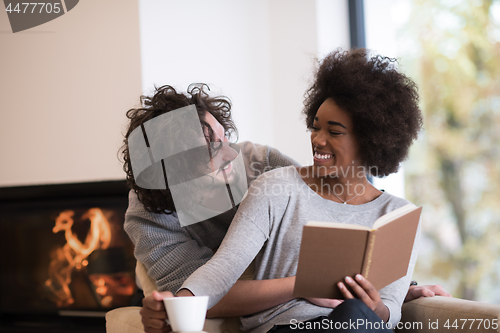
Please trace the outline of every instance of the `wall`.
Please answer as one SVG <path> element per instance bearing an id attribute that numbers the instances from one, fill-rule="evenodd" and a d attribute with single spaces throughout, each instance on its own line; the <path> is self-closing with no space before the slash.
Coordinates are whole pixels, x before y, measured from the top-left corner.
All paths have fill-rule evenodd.
<path id="1" fill-rule="evenodd" d="M 136 101 L 141 92 L 141 83 L 138 4 L 137 0 L 85 0 L 61 17 L 37 27 L 13 34 L 5 11 L 0 10 L 0 111 L 1 115 L 0 128 L 0 186 L 87 181 L 124 178 L 117 155 L 122 139 L 121 133 L 125 124 L 125 113 Z"/>
<path id="2" fill-rule="evenodd" d="M 304 93 L 311 80 L 315 59 L 340 46 L 347 47 L 349 38 L 346 1 L 260 0 L 233 1 L 229 0 L 213 0 L 209 2 L 200 0 L 169 1 L 159 0 L 85 0 L 60 18 L 24 32 L 12 34 L 5 12 L 0 11 L 0 110 L 2 117 L 0 124 L 0 186 L 119 179 L 124 177 L 117 155 L 126 122 L 125 111 L 136 105 L 141 93 L 152 93 L 154 85 L 170 84 L 183 91 L 193 82 L 207 82 L 215 94 L 225 94 L 232 99 L 234 117 L 240 132 L 240 139 L 274 146 L 303 164 L 311 163 L 309 136 L 300 115 Z"/>
<path id="3" fill-rule="evenodd" d="M 230 97 L 233 103 L 233 115 L 240 134 L 239 141 L 247 140 L 275 147 L 303 164 L 311 162 L 309 137 L 300 114 L 302 109 L 303 95 L 311 79 L 316 57 L 338 47 L 348 45 L 347 1 L 260 0 L 246 1 L 216 0 L 208 2 L 192 0 L 180 1 L 140 0 L 141 34 L 141 54 L 143 74 L 143 91 L 152 93 L 154 85 L 170 84 L 184 92 L 191 82 L 202 82 L 210 84 L 212 92 Z"/>

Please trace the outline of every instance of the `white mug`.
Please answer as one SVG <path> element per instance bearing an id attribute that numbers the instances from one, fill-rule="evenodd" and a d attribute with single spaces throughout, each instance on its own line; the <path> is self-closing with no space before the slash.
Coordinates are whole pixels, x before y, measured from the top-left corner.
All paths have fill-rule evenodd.
<path id="1" fill-rule="evenodd" d="M 163 299 L 171 327 L 174 332 L 189 332 L 202 331 L 204 326 L 208 302 L 208 296 L 193 296 L 191 297 L 177 297 L 165 298 Z"/>

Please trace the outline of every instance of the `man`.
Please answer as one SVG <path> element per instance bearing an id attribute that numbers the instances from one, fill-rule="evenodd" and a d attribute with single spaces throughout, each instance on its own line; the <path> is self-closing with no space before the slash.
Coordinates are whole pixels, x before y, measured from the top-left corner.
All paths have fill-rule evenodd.
<path id="1" fill-rule="evenodd" d="M 190 85 L 187 94 L 179 93 L 169 86 L 158 88 L 153 97 L 142 97 L 144 107 L 130 110 L 127 115 L 131 121 L 126 137 L 123 151 L 128 183 L 133 190 L 129 196 L 129 205 L 125 220 L 125 229 L 135 244 L 135 257 L 144 265 L 162 293 L 156 292 L 143 300 L 142 319 L 146 332 L 167 332 L 165 320 L 166 315 L 162 301 L 163 297 L 176 292 L 188 276 L 210 259 L 220 244 L 242 198 L 242 193 L 238 193 L 243 178 L 247 186 L 262 173 L 278 167 L 298 164 L 275 149 L 246 142 L 239 144 L 232 153 L 227 144 L 228 138 L 236 129 L 230 118 L 230 103 L 225 97 L 210 97 L 205 91 L 206 85 Z M 238 281 L 221 301 L 207 312 L 207 317 L 243 316 L 262 311 L 293 299 L 294 276 L 280 279 Z M 147 122 L 194 104 L 201 126 L 201 131 L 184 129 L 185 121 L 175 125 L 175 120 L 168 124 L 170 130 L 156 133 L 157 140 L 149 138 L 151 130 Z M 141 140 L 142 134 L 149 139 L 141 147 L 148 147 L 149 156 L 154 156 L 155 144 L 168 146 L 167 152 L 163 151 L 162 162 L 151 157 L 151 161 L 140 167 L 132 160 L 142 153 L 134 153 L 131 147 L 133 140 Z M 196 140 L 200 132 L 208 148 L 208 158 L 179 159 L 179 153 L 193 147 L 186 142 L 191 139 Z M 406 300 L 424 296 L 447 295 L 439 286 L 425 287 L 411 287 Z M 339 304 L 339 300 L 313 299 L 313 303 L 320 306 L 334 308 Z M 173 188 L 180 184 L 191 183 L 197 179 L 201 185 L 184 187 L 182 192 Z M 231 205 L 215 205 L 227 196 Z M 179 170 L 181 180 L 171 176 L 171 170 Z M 240 156 L 240 173 L 236 168 L 236 156 Z M 185 133 L 199 133 L 193 136 Z M 179 143 L 185 147 L 179 149 Z M 184 173 L 191 174 L 188 178 Z M 141 181 L 147 179 L 147 184 Z"/>

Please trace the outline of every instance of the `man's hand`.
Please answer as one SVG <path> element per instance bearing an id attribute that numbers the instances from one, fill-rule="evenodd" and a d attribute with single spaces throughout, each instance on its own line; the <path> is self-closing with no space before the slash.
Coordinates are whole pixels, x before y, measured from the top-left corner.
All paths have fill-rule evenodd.
<path id="1" fill-rule="evenodd" d="M 152 295 L 148 296 L 143 299 L 143 306 L 141 310 L 140 309 L 141 320 L 144 327 L 144 331 L 147 333 L 166 333 L 171 331 L 170 327 L 166 322 L 167 315 L 163 301 L 164 298 L 171 297 L 175 296 L 169 291 L 162 292 L 154 291 Z"/>
<path id="2" fill-rule="evenodd" d="M 338 283 L 338 286 L 345 299 L 349 299 L 356 298 L 352 295 L 351 290 L 356 294 L 357 298 L 362 301 L 382 319 L 387 322 L 390 314 L 388 309 L 385 305 L 381 300 L 381 296 L 375 287 L 371 283 L 360 274 L 355 275 L 355 280 L 350 277 L 349 276 L 345 278 L 345 284 L 341 282 Z M 350 291 L 346 286 L 346 285 L 350 287 Z"/>
<path id="3" fill-rule="evenodd" d="M 330 308 L 335 308 L 343 302 L 344 302 L 344 300 L 338 299 L 318 298 L 314 298 L 308 297 L 310 298 L 304 298 L 309 302 L 321 307 Z"/>
<path id="4" fill-rule="evenodd" d="M 404 302 L 408 302 L 421 297 L 432 297 L 437 295 L 447 297 L 452 297 L 452 295 L 445 291 L 439 283 L 438 285 L 410 286 L 406 297 Z"/>

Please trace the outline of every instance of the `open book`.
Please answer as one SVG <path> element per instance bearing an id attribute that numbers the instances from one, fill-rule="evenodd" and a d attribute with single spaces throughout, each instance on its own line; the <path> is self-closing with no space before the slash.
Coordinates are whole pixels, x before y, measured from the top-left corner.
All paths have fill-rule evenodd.
<path id="1" fill-rule="evenodd" d="M 359 273 L 369 280 L 374 286 L 378 290 L 406 275 L 422 209 L 412 204 L 408 204 L 377 219 L 372 228 L 357 225 L 327 222 L 309 222 L 304 226 L 300 251 L 294 291 L 294 297 L 343 298 L 337 286 L 338 282 L 343 281 L 346 276 L 353 277 Z"/>

